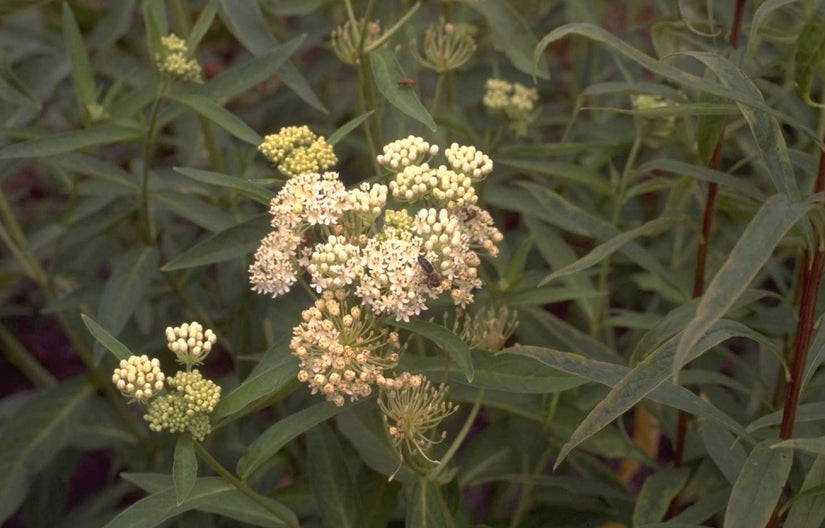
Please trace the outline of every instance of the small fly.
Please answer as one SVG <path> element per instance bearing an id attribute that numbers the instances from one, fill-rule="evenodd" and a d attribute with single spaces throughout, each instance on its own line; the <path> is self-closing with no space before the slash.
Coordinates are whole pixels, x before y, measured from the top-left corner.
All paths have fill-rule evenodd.
<path id="1" fill-rule="evenodd" d="M 406 78 L 397 82 L 397 86 L 400 88 L 410 88 L 415 86 L 416 85 L 416 81 L 414 79 L 410 78 Z"/>

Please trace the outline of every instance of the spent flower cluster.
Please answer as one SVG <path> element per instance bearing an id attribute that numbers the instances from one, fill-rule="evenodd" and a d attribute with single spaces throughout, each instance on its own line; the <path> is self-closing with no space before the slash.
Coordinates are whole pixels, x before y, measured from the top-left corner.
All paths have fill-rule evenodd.
<path id="1" fill-rule="evenodd" d="M 194 321 L 166 329 L 167 346 L 175 355 L 178 362 L 186 366 L 186 371 L 179 371 L 172 377 L 165 376 L 161 369 L 159 360 L 145 355 L 133 356 L 121 361 L 112 376 L 113 384 L 129 399 L 147 406 L 144 418 L 151 430 L 158 432 L 165 430 L 173 433 L 188 432 L 195 439 L 201 441 L 211 432 L 210 414 L 220 400 L 221 388 L 192 367 L 202 362 L 218 339 L 211 329 L 204 329 L 198 322 Z"/>
<path id="2" fill-rule="evenodd" d="M 343 62 L 347 64 L 355 65 L 359 63 L 361 53 L 365 50 L 369 50 L 370 46 L 381 37 L 381 27 L 379 21 L 366 22 L 363 18 L 356 23 L 349 20 L 342 25 L 333 30 L 331 34 L 331 42 L 332 48 L 337 57 Z M 362 44 L 362 31 L 364 36 Z M 366 29 L 363 28 L 366 23 Z"/>
<path id="3" fill-rule="evenodd" d="M 456 27 L 454 24 L 446 22 L 443 18 L 437 23 L 432 25 L 425 30 L 423 42 L 423 53 L 419 52 L 416 40 L 411 41 L 410 50 L 414 57 L 421 65 L 440 73 L 457 69 L 464 65 L 472 56 L 476 49 L 476 44 L 467 28 Z"/>
<path id="4" fill-rule="evenodd" d="M 519 83 L 513 83 L 497 78 L 488 78 L 485 84 L 485 93 L 483 97 L 483 104 L 491 113 L 503 115 L 507 118 L 511 130 L 518 136 L 523 136 L 527 134 L 527 129 L 536 116 L 534 109 L 539 97 L 536 89 L 525 86 Z"/>
<path id="5" fill-rule="evenodd" d="M 202 73 L 200 64 L 192 57 L 185 41 L 174 34 L 170 34 L 161 37 L 161 48 L 159 52 L 155 54 L 155 63 L 158 70 L 162 73 L 179 80 L 196 83 L 202 83 Z"/>

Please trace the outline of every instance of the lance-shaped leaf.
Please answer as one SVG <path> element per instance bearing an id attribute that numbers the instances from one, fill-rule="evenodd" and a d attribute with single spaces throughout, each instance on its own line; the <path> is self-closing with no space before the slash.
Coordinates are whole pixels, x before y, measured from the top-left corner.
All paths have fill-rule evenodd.
<path id="1" fill-rule="evenodd" d="M 770 446 L 774 441 L 769 439 L 761 442 L 754 447 L 733 487 L 724 519 L 723 528 L 747 528 L 762 527 L 766 525 L 783 490 L 793 462 L 792 452 L 787 449 L 774 449 Z"/>
<path id="2" fill-rule="evenodd" d="M 387 100 L 391 104 L 407 115 L 423 124 L 433 131 L 437 129 L 432 117 L 419 99 L 415 91 L 407 87 L 399 87 L 398 82 L 408 77 L 395 56 L 394 52 L 388 46 L 383 46 L 369 54 L 369 60 L 377 88 Z"/>

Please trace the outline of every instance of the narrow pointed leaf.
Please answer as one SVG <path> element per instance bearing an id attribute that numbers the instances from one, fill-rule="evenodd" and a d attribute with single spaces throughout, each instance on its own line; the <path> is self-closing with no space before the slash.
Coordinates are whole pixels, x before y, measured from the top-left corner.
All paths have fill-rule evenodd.
<path id="1" fill-rule="evenodd" d="M 437 127 L 432 117 L 419 99 L 415 91 L 408 87 L 399 87 L 398 81 L 408 78 L 394 53 L 388 46 L 384 46 L 369 53 L 369 60 L 378 90 L 387 100 L 391 104 L 407 115 L 423 124 L 434 132 Z"/>
<path id="2" fill-rule="evenodd" d="M 764 193 L 748 180 L 730 174 L 705 167 L 671 159 L 655 159 L 640 165 L 637 169 L 637 173 L 643 173 L 653 171 L 666 171 L 675 174 L 689 176 L 700 180 L 719 184 L 751 198 L 761 201 L 765 199 Z"/>
<path id="3" fill-rule="evenodd" d="M 323 501 L 323 507 L 320 512 L 323 523 L 327 527 L 350 528 L 362 528 L 364 524 L 363 506 L 357 489 L 347 467 L 344 455 L 337 437 L 327 425 L 322 424 L 307 432 L 307 458 L 310 481 L 314 495 Z"/>
<path id="4" fill-rule="evenodd" d="M 461 369 L 464 373 L 468 381 L 473 381 L 474 371 L 470 349 L 464 341 L 448 329 L 441 325 L 417 319 L 407 322 L 393 321 L 389 324 L 405 329 L 433 342 L 445 350 Z"/>
<path id="5" fill-rule="evenodd" d="M 99 145 L 133 141 L 138 139 L 143 135 L 143 131 L 135 128 L 118 125 L 107 124 L 81 130 L 77 130 L 53 134 L 9 145 L 0 150 L 0 159 L 39 158 L 78 150 Z"/>
<path id="6" fill-rule="evenodd" d="M 733 305 L 742 294 L 770 256 L 785 234 L 805 213 L 809 207 L 808 203 L 795 201 L 784 195 L 775 195 L 765 202 L 745 229 L 723 265 L 709 284 L 697 308 L 696 314 L 683 333 L 678 344 L 674 361 L 674 375 L 678 369 L 677 365 L 684 364 L 692 349 L 702 337 Z"/>
<path id="7" fill-rule="evenodd" d="M 65 382 L 31 396 L 5 423 L 0 438 L 0 522 L 5 521 L 15 513 L 25 497 L 33 477 L 55 458 L 71 438 L 77 419 L 94 393 L 94 387 L 81 378 Z"/>
<path id="8" fill-rule="evenodd" d="M 190 495 L 195 485 L 197 478 L 198 464 L 194 449 L 193 438 L 188 434 L 179 434 L 174 453 L 172 473 L 176 497 L 176 506 L 180 506 Z"/>
<path id="9" fill-rule="evenodd" d="M 197 181 L 226 188 L 231 189 L 264 205 L 268 206 L 275 193 L 266 188 L 236 176 L 209 171 L 191 168 L 175 167 L 175 171 Z"/>
<path id="10" fill-rule="evenodd" d="M 171 260 L 160 269 L 164 271 L 171 271 L 202 266 L 234 259 L 248 255 L 254 251 L 260 244 L 261 239 L 271 230 L 270 222 L 271 216 L 267 213 L 252 218 L 209 237 Z"/>
<path id="11" fill-rule="evenodd" d="M 690 477 L 690 468 L 683 467 L 681 468 L 665 468 L 647 477 L 637 498 L 633 516 L 633 527 L 661 521 L 667 513 L 671 502 L 682 490 Z"/>
<path id="12" fill-rule="evenodd" d="M 406 487 L 407 503 L 406 528 L 445 528 L 456 527 L 455 522 L 447 507 L 439 486 L 423 477 L 419 477 Z"/>
<path id="13" fill-rule="evenodd" d="M 330 145 L 334 145 L 337 143 L 374 113 L 373 109 L 352 119 L 333 132 L 327 139 L 327 143 Z"/>
<path id="14" fill-rule="evenodd" d="M 248 377 L 242 384 L 225 396 L 221 398 L 212 415 L 212 419 L 216 420 L 242 412 L 250 406 L 281 389 L 285 384 L 293 379 L 297 373 L 297 360 L 291 356 L 286 356 L 281 359 L 273 362 L 270 366 L 259 370 Z"/>
<path id="15" fill-rule="evenodd" d="M 804 496 L 796 495 L 791 505 L 784 526 L 788 528 L 821 528 L 825 522 L 825 502 L 820 494 Z M 820 487 L 825 483 L 825 456 L 819 455 L 808 470 L 799 494 L 803 494 L 807 491 Z"/>
<path id="16" fill-rule="evenodd" d="M 774 441 L 769 439 L 761 442 L 754 447 L 733 487 L 724 519 L 723 528 L 750 528 L 766 526 L 779 499 L 792 466 L 793 457 L 791 450 L 779 448 L 774 450 L 771 445 Z"/>
<path id="17" fill-rule="evenodd" d="M 113 336 L 93 319 L 85 314 L 80 314 L 85 325 L 94 338 L 107 349 L 119 360 L 127 360 L 134 353 L 130 350 Z"/>
<path id="18" fill-rule="evenodd" d="M 187 94 L 178 94 L 170 95 L 169 97 L 183 104 L 207 119 L 213 122 L 234 136 L 256 147 L 263 142 L 263 138 L 247 125 L 239 118 L 234 114 L 217 104 L 211 99 L 203 96 L 191 93 Z"/>
<path id="19" fill-rule="evenodd" d="M 825 437 L 819 437 L 815 438 L 792 438 L 775 443 L 772 447 L 779 449 L 784 448 L 791 448 L 819 455 L 825 455 Z"/>
<path id="20" fill-rule="evenodd" d="M 157 273 L 159 255 L 157 249 L 148 247 L 132 249 L 116 259 L 112 272 L 104 287 L 98 310 L 98 318 L 100 325 L 108 330 L 112 335 L 117 336 L 142 300 L 153 278 Z"/>
<path id="21" fill-rule="evenodd" d="M 62 12 L 62 27 L 65 46 L 72 64 L 72 76 L 78 108 L 81 115 L 85 114 L 88 105 L 96 102 L 94 81 L 91 64 L 86 53 L 86 47 L 84 43 L 76 20 L 69 4 L 64 2 Z"/>
<path id="22" fill-rule="evenodd" d="M 209 0 L 202 9 L 186 41 L 188 50 L 193 53 L 213 22 L 217 9 L 218 0 Z"/>
<path id="23" fill-rule="evenodd" d="M 343 408 L 336 406 L 330 402 L 321 402 L 283 418 L 268 428 L 249 445 L 246 452 L 239 460 L 237 466 L 237 473 L 242 479 L 246 479 L 288 443 L 301 434 L 341 412 Z"/>

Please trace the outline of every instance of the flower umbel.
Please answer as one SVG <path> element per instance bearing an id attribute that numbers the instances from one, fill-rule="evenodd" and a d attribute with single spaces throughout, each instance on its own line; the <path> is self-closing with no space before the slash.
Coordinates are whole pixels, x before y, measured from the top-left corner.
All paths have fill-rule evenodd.
<path id="1" fill-rule="evenodd" d="M 337 160 L 333 150 L 324 137 L 315 135 L 307 126 L 290 126 L 282 128 L 278 133 L 265 136 L 264 141 L 257 149 L 284 174 L 288 176 L 294 176 L 304 173 L 321 171 L 334 166 Z"/>
<path id="2" fill-rule="evenodd" d="M 359 50 L 359 45 L 365 21 L 361 18 L 356 25 L 349 20 L 342 25 L 336 28 L 331 34 L 331 45 L 336 55 L 342 62 L 353 65 L 358 64 L 360 60 L 360 52 L 369 48 L 369 45 L 378 40 L 381 35 L 381 29 L 379 21 L 366 22 L 367 27 L 364 33 L 364 41 Z"/>
<path id="3" fill-rule="evenodd" d="M 483 99 L 484 106 L 492 113 L 504 114 L 509 121 L 509 126 L 518 137 L 526 135 L 528 127 L 535 118 L 534 106 L 538 98 L 538 90 L 516 83 L 512 83 L 498 78 L 489 78 L 485 84 L 485 93 Z"/>
<path id="4" fill-rule="evenodd" d="M 145 355 L 137 356 L 133 355 L 126 360 L 121 360 L 118 367 L 113 371 L 112 380 L 114 384 L 123 395 L 136 401 L 145 401 L 149 399 L 156 393 L 163 389 L 165 376 L 160 367 L 159 361 L 154 358 L 150 359 Z"/>
<path id="5" fill-rule="evenodd" d="M 453 23 L 447 23 L 443 18 L 436 24 L 432 25 L 425 30 L 423 45 L 423 54 L 419 53 L 416 40 L 412 40 L 410 44 L 411 53 L 420 64 L 439 73 L 452 70 L 458 69 L 469 60 L 476 49 L 475 41 L 465 28 L 457 28 Z"/>
<path id="6" fill-rule="evenodd" d="M 185 41 L 173 34 L 161 37 L 162 48 L 160 52 L 155 55 L 155 60 L 156 66 L 160 72 L 180 80 L 196 83 L 202 83 L 202 75 L 201 68 L 197 60 L 191 57 L 190 52 Z"/>
<path id="7" fill-rule="evenodd" d="M 407 382 L 399 388 L 382 390 L 378 402 L 391 441 L 403 461 L 406 454 L 423 457 L 429 463 L 436 464 L 440 463 L 429 456 L 428 452 L 433 445 L 442 441 L 446 433 L 437 434 L 433 432 L 444 419 L 455 412 L 458 408 L 455 404 L 444 401 L 448 387 L 442 384 L 435 389 L 425 377 L 418 375 L 409 377 Z"/>
<path id="8" fill-rule="evenodd" d="M 517 312 L 503 306 L 489 306 L 480 310 L 473 314 L 465 313 L 460 322 L 460 331 L 456 332 L 469 347 L 495 352 L 500 351 L 514 332 L 518 323 Z"/>
<path id="9" fill-rule="evenodd" d="M 190 368 L 195 365 L 201 364 L 211 351 L 213 345 L 217 342 L 217 337 L 211 329 L 204 330 L 200 323 L 194 321 L 190 323 L 184 323 L 178 327 L 167 327 L 165 331 L 167 342 L 167 346 L 175 355 L 178 362 Z"/>

